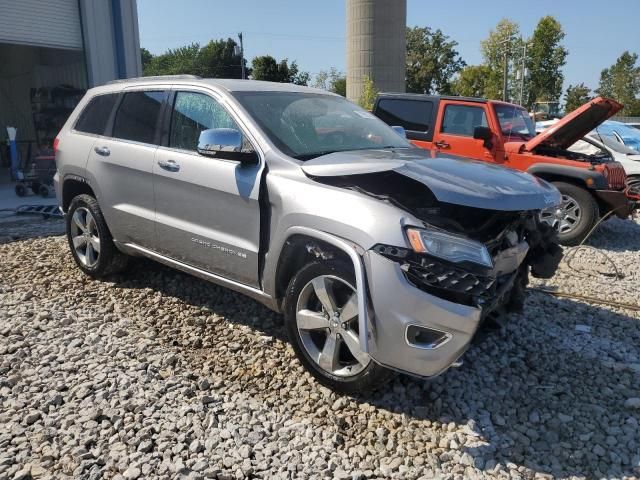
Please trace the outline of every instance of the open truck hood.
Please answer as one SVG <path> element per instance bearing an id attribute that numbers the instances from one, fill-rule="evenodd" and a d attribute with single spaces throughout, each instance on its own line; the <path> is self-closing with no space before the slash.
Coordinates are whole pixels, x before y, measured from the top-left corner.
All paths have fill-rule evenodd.
<path id="1" fill-rule="evenodd" d="M 614 115 L 624 107 L 621 104 L 611 99 L 601 97 L 597 97 L 570 113 L 530 140 L 525 143 L 525 150 L 532 152 L 539 146 L 543 146 L 565 150 L 606 120 Z"/>
<path id="2" fill-rule="evenodd" d="M 531 175 L 511 169 L 482 162 L 452 156 L 442 155 L 432 158 L 430 152 L 415 148 L 392 150 L 370 150 L 339 152 L 322 156 L 305 162 L 302 166 L 303 172 L 312 177 L 339 177 L 364 175 L 390 171 L 410 178 L 424 185 L 431 191 L 438 201 L 458 205 L 498 211 L 514 211 L 537 210 L 560 204 L 561 197 L 557 189 L 545 181 Z"/>

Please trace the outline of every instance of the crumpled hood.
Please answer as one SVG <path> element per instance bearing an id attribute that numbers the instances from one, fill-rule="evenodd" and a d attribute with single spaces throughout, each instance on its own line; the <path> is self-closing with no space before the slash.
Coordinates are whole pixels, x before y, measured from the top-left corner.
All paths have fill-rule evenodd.
<path id="1" fill-rule="evenodd" d="M 561 196 L 557 189 L 545 181 L 526 173 L 487 163 L 442 154 L 432 159 L 430 152 L 416 148 L 391 150 L 365 150 L 333 153 L 307 161 L 302 166 L 303 172 L 312 177 L 333 177 L 365 174 L 388 171 L 393 171 L 406 176 L 423 184 L 430 189 L 438 201 L 471 207 L 502 211 L 518 211 L 543 209 L 561 203 Z"/>
<path id="2" fill-rule="evenodd" d="M 601 97 L 597 97 L 578 108 L 550 126 L 524 144 L 525 150 L 532 152 L 537 147 L 541 145 L 554 148 L 563 149 L 567 149 L 577 141 L 622 109 L 622 105 L 611 99 Z M 509 151 L 514 151 L 514 149 L 504 147 Z"/>

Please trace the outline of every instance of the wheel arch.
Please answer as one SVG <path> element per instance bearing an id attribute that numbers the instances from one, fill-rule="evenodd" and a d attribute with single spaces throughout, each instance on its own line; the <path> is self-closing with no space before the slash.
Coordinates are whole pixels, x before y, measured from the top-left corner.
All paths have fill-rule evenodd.
<path id="1" fill-rule="evenodd" d="M 67 212 L 73 198 L 82 194 L 88 194 L 95 198 L 97 198 L 95 193 L 87 181 L 80 177 L 72 176 L 64 179 L 62 186 L 62 211 Z"/>
<path id="2" fill-rule="evenodd" d="M 341 259 L 353 267 L 358 298 L 360 343 L 364 352 L 368 353 L 369 311 L 366 290 L 366 282 L 365 269 L 359 252 L 360 247 L 348 241 L 333 235 L 306 227 L 292 227 L 289 231 L 280 251 L 278 257 L 274 280 L 274 296 L 279 307 L 282 311 L 286 289 L 291 279 L 305 264 L 317 259 Z"/>
<path id="3" fill-rule="evenodd" d="M 550 182 L 559 181 L 573 184 L 588 190 L 595 189 L 608 189 L 608 184 L 606 178 L 600 172 L 583 168 L 579 168 L 553 164 L 535 164 L 528 168 L 526 172 Z"/>

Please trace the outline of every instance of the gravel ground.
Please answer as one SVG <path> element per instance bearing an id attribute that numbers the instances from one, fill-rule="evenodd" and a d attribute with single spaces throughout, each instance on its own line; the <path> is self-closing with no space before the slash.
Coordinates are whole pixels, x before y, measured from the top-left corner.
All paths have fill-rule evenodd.
<path id="1" fill-rule="evenodd" d="M 320 386 L 301 368 L 286 340 L 281 318 L 245 297 L 142 259 L 135 261 L 129 273 L 101 283 L 85 277 L 74 265 L 63 236 L 15 240 L 31 234 L 59 234 L 60 222 L 51 222 L 0 236 L 0 478 L 18 479 L 39 478 L 399 478 L 640 478 L 640 311 L 565 299 L 534 291 L 528 297 L 525 315 L 512 315 L 505 327 L 469 349 L 463 366 L 429 382 L 398 375 L 386 389 L 366 398 L 341 397 Z M 616 280 L 606 275 L 613 268 L 593 249 L 578 253 L 571 269 L 565 265 L 554 279 L 534 285 L 638 305 L 640 224 L 615 220 L 604 224 L 591 241 L 619 267 L 625 278 Z"/>

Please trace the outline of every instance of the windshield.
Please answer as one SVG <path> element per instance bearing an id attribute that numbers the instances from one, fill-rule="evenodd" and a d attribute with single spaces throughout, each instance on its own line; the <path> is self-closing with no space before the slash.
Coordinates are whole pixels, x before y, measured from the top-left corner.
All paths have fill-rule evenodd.
<path id="1" fill-rule="evenodd" d="M 629 155 L 636 155 L 640 153 L 636 150 L 624 144 L 619 142 L 614 136 L 597 133 L 591 132 L 589 136 L 598 140 L 608 147 L 617 152 Z"/>
<path id="2" fill-rule="evenodd" d="M 290 92 L 234 92 L 234 95 L 273 143 L 284 153 L 299 160 L 306 160 L 330 153 L 344 151 L 395 148 L 411 148 L 408 142 L 375 116 L 341 97 L 323 94 Z"/>
<path id="3" fill-rule="evenodd" d="M 605 135 L 614 139 L 632 149 L 640 151 L 640 131 L 621 122 L 613 121 L 605 121 L 594 130 L 595 134 Z"/>
<path id="4" fill-rule="evenodd" d="M 529 139 L 534 137 L 536 133 L 535 132 L 534 124 L 527 111 L 519 107 L 507 105 L 494 104 L 495 111 L 498 118 L 503 136 L 508 137 L 514 136 L 514 135 L 524 139 Z"/>

